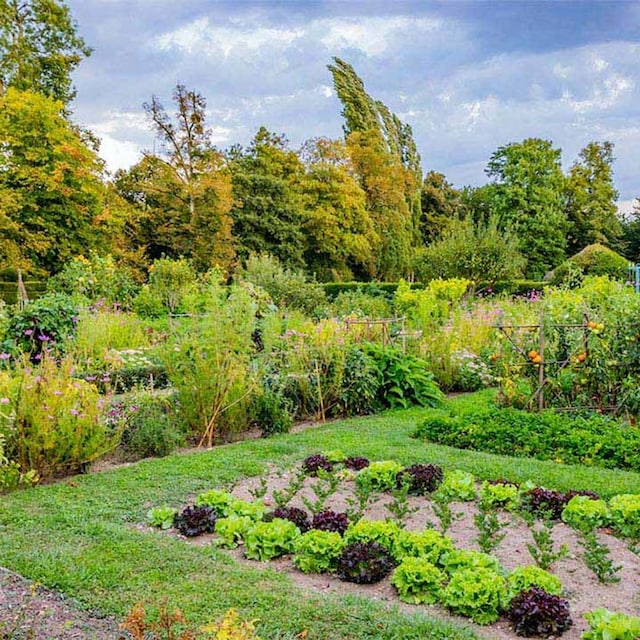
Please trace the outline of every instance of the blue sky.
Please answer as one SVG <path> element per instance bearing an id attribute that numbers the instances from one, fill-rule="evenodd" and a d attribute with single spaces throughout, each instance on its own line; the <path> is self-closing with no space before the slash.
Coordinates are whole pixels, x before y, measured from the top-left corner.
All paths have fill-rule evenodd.
<path id="1" fill-rule="evenodd" d="M 567 170 L 588 141 L 611 140 L 615 145 L 615 179 L 624 211 L 640 193 L 640 2 L 482 1 L 291 1 L 140 0 L 67 0 L 82 35 L 95 52 L 74 74 L 77 90 L 75 117 L 102 137 L 102 154 L 111 170 L 135 163 L 142 149 L 152 148 L 153 136 L 140 105 L 155 93 L 170 109 L 172 89 L 178 81 L 201 92 L 208 100 L 208 120 L 218 147 L 247 143 L 261 124 L 277 133 L 285 133 L 295 148 L 312 136 L 341 136 L 340 107 L 326 66 L 335 55 L 351 63 L 363 79 L 368 91 L 412 125 L 425 170 L 440 170 L 457 186 L 484 184 L 487 159 L 499 146 L 531 137 L 547 138 L 563 150 L 563 165 Z"/>

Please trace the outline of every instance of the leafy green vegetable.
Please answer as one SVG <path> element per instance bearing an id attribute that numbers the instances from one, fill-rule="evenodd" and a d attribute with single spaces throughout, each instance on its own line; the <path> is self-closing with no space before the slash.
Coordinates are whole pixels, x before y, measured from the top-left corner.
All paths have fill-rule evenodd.
<path id="1" fill-rule="evenodd" d="M 359 471 L 356 477 L 356 483 L 359 488 L 372 492 L 381 492 L 393 489 L 395 487 L 397 474 L 402 470 L 402 465 L 395 461 L 394 460 L 373 462 L 370 465 Z"/>
<path id="2" fill-rule="evenodd" d="M 392 555 L 398 563 L 409 557 L 417 557 L 435 564 L 439 562 L 441 557 L 445 554 L 453 550 L 453 544 L 450 538 L 433 529 L 427 529 L 420 532 L 401 530 L 396 535 L 392 550 Z"/>
<path id="3" fill-rule="evenodd" d="M 500 572 L 501 568 L 498 560 L 493 556 L 481 552 L 468 549 L 456 549 L 442 556 L 440 563 L 446 572 L 451 575 L 461 570 L 482 568 L 485 569 L 490 569 L 495 572 Z"/>
<path id="4" fill-rule="evenodd" d="M 158 527 L 164 530 L 171 528 L 174 523 L 174 518 L 177 513 L 177 509 L 167 506 L 159 506 L 151 509 L 147 514 L 147 521 L 151 526 Z"/>
<path id="5" fill-rule="evenodd" d="M 376 542 L 355 542 L 345 546 L 337 562 L 338 577 L 342 580 L 363 584 L 370 584 L 378 582 L 388 575 L 393 567 L 393 559 L 387 550 Z"/>
<path id="6" fill-rule="evenodd" d="M 582 640 L 637 640 L 640 636 L 640 617 L 632 616 L 617 612 L 612 612 L 604 608 L 597 609 L 583 614 L 591 629 L 582 634 Z"/>
<path id="7" fill-rule="evenodd" d="M 356 523 L 349 525 L 344 535 L 345 543 L 364 542 L 377 542 L 388 551 L 391 553 L 394 548 L 397 538 L 402 531 L 398 524 L 392 521 L 372 521 L 361 519 Z"/>
<path id="8" fill-rule="evenodd" d="M 513 484 L 503 483 L 494 483 L 486 481 L 482 483 L 480 494 L 480 500 L 482 505 L 486 507 L 503 508 L 512 511 L 517 509 L 520 503 L 519 488 Z"/>
<path id="9" fill-rule="evenodd" d="M 472 474 L 461 470 L 452 470 L 446 472 L 442 483 L 437 490 L 436 495 L 450 501 L 470 501 L 475 500 L 476 494 L 475 479 Z"/>
<path id="10" fill-rule="evenodd" d="M 513 599 L 517 594 L 534 586 L 544 590 L 547 594 L 560 595 L 562 592 L 562 583 L 558 577 L 534 565 L 516 567 L 507 577 L 508 597 L 509 600 Z"/>
<path id="11" fill-rule="evenodd" d="M 198 495 L 195 502 L 196 506 L 210 506 L 218 517 L 225 517 L 229 515 L 231 503 L 236 499 L 228 492 L 216 489 L 211 490 Z"/>
<path id="12" fill-rule="evenodd" d="M 310 530 L 296 539 L 294 545 L 295 554 L 293 560 L 295 566 L 305 573 L 323 573 L 335 567 L 345 545 L 342 537 L 338 532 L 319 530 Z"/>
<path id="13" fill-rule="evenodd" d="M 562 512 L 562 520 L 567 524 L 581 531 L 589 531 L 607 524 L 609 520 L 609 513 L 607 505 L 604 500 L 595 500 L 587 496 L 578 495 L 572 498 Z"/>
<path id="14" fill-rule="evenodd" d="M 233 515 L 227 517 L 218 519 L 215 526 L 215 533 L 219 536 L 216 541 L 216 545 L 225 548 L 236 548 L 243 538 L 246 533 L 254 524 L 253 520 L 247 516 L 239 516 Z"/>
<path id="15" fill-rule="evenodd" d="M 612 497 L 609 501 L 610 519 L 615 530 L 623 536 L 635 540 L 640 540 L 640 494 L 623 494 Z"/>
<path id="16" fill-rule="evenodd" d="M 449 583 L 443 592 L 442 601 L 453 612 L 469 617 L 478 624 L 488 624 L 497 620 L 506 600 L 507 592 L 505 579 L 494 570 L 482 567 L 475 567 L 459 570 L 454 573 Z"/>
<path id="17" fill-rule="evenodd" d="M 245 554 L 246 558 L 264 561 L 292 552 L 294 548 L 294 542 L 300 535 L 300 530 L 293 522 L 276 518 L 270 522 L 259 522 L 255 524 L 244 534 Z"/>
<path id="18" fill-rule="evenodd" d="M 570 613 L 568 601 L 555 594 L 551 594 L 540 588 L 535 586 L 520 592 L 512 599 L 506 615 L 512 623 L 516 634 L 522 636 L 540 636 L 544 637 L 559 636 L 573 625 Z"/>
<path id="19" fill-rule="evenodd" d="M 396 587 L 399 596 L 402 601 L 413 604 L 434 604 L 439 600 L 445 579 L 444 573 L 426 559 L 415 557 L 406 557 L 394 571 L 391 581 L 392 585 Z"/>
<path id="20" fill-rule="evenodd" d="M 250 502 L 243 500 L 234 498 L 230 503 L 229 508 L 229 515 L 246 516 L 250 518 L 254 521 L 258 521 L 262 519 L 266 512 L 266 507 L 262 502 L 258 501 Z"/>

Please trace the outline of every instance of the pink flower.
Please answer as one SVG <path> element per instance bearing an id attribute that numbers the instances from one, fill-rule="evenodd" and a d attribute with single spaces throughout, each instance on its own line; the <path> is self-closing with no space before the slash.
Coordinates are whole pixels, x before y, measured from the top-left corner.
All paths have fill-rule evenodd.
<path id="1" fill-rule="evenodd" d="M 3 398 L 0 398 L 0 404 L 5 405 L 10 404 L 10 399 L 5 397 L 1 397 Z"/>

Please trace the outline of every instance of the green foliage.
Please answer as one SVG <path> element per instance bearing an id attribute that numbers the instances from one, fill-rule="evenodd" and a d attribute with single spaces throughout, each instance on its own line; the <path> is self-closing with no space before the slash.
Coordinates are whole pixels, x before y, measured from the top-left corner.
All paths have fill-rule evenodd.
<path id="1" fill-rule="evenodd" d="M 157 318 L 167 315 L 167 310 L 163 304 L 162 299 L 151 289 L 149 285 L 143 285 L 138 293 L 132 302 L 132 306 L 137 315 L 143 318 Z"/>
<path id="2" fill-rule="evenodd" d="M 408 531 L 404 529 L 396 533 L 394 544 L 392 550 L 392 555 L 397 562 L 401 562 L 407 558 L 414 557 L 426 560 L 433 564 L 438 564 L 443 555 L 447 554 L 453 550 L 453 544 L 451 539 L 432 529 L 427 529 L 418 532 L 414 531 Z"/>
<path id="3" fill-rule="evenodd" d="M 266 508 L 263 502 L 258 500 L 251 502 L 236 498 L 233 498 L 229 504 L 229 515 L 232 516 L 248 517 L 255 522 L 262 520 L 266 512 Z"/>
<path id="4" fill-rule="evenodd" d="M 8 87 L 37 92 L 67 104 L 75 97 L 75 91 L 71 79 L 72 73 L 84 57 L 89 56 L 92 51 L 77 32 L 77 26 L 71 15 L 69 8 L 60 0 L 30 0 L 26 2 L 17 0 L 7 0 L 0 8 L 0 83 L 4 89 Z"/>
<path id="5" fill-rule="evenodd" d="M 478 624 L 490 624 L 498 619 L 505 603 L 507 594 L 505 579 L 497 572 L 487 568 L 477 567 L 472 569 L 462 569 L 454 573 L 442 594 L 442 603 L 455 613 L 469 617 Z"/>
<path id="6" fill-rule="evenodd" d="M 44 479 L 84 470 L 86 465 L 113 449 L 117 445 L 120 435 L 119 430 L 110 428 L 101 418 L 101 410 L 104 402 L 93 385 L 73 377 L 73 365 L 67 360 L 58 363 L 48 356 L 36 367 L 22 366 L 10 374 L 0 371 L 0 397 L 5 398 L 1 430 L 6 434 L 8 458 L 17 461 L 22 469 L 33 469 Z"/>
<path id="7" fill-rule="evenodd" d="M 133 279 L 131 274 L 124 265 L 119 265 L 111 255 L 102 256 L 93 252 L 88 259 L 83 256 L 77 256 L 65 264 L 61 271 L 47 281 L 47 291 L 81 298 L 93 303 L 100 301 L 110 304 L 115 304 L 124 309 L 130 309 L 133 300 L 140 286 Z"/>
<path id="8" fill-rule="evenodd" d="M 476 496 L 475 478 L 471 473 L 457 469 L 445 471 L 443 482 L 438 488 L 437 493 L 438 497 L 444 498 L 451 501 L 470 501 L 475 500 Z"/>
<path id="9" fill-rule="evenodd" d="M 440 560 L 440 564 L 449 575 L 453 575 L 460 571 L 465 570 L 489 569 L 500 574 L 501 570 L 499 562 L 494 556 L 478 551 L 467 549 L 455 549 L 443 555 Z"/>
<path id="10" fill-rule="evenodd" d="M 337 570 L 338 576 L 341 580 L 363 584 L 372 584 L 380 581 L 390 573 L 393 567 L 393 561 L 388 551 L 380 543 L 372 542 L 354 542 L 346 545 L 343 549 L 337 563 Z"/>
<path id="11" fill-rule="evenodd" d="M 37 483 L 39 478 L 36 472 L 32 470 L 23 473 L 19 464 L 14 460 L 9 460 L 5 454 L 5 445 L 6 437 L 1 429 L 6 425 L 2 424 L 7 418 L 3 413 L 0 413 L 0 418 L 3 422 L 0 422 L 0 494 L 5 493 L 20 488 L 31 486 Z"/>
<path id="12" fill-rule="evenodd" d="M 593 499 L 587 496 L 579 496 L 572 497 L 562 512 L 562 521 L 580 531 L 590 531 L 596 528 L 605 526 L 609 521 L 609 512 L 607 504 L 604 500 Z"/>
<path id="13" fill-rule="evenodd" d="M 419 557 L 406 557 L 395 570 L 390 583 L 397 589 L 399 597 L 402 601 L 413 604 L 434 604 L 439 600 L 444 582 L 445 576 L 439 569 L 426 559 Z"/>
<path id="14" fill-rule="evenodd" d="M 177 421 L 178 409 L 175 402 L 175 397 L 164 394 L 139 393 L 135 395 L 125 404 L 119 406 L 124 414 L 124 426 L 122 430 L 120 445 L 126 456 L 135 459 L 166 456 L 185 444 L 186 440 L 184 432 Z"/>
<path id="15" fill-rule="evenodd" d="M 231 506 L 235 499 L 231 494 L 225 491 L 216 489 L 212 489 L 200 494 L 196 497 L 195 504 L 198 506 L 210 506 L 218 517 L 226 517 L 230 515 L 231 511 Z"/>
<path id="16" fill-rule="evenodd" d="M 569 550 L 566 544 L 561 545 L 558 549 L 554 549 L 554 541 L 552 535 L 554 523 L 550 520 L 545 520 L 541 527 L 532 527 L 530 530 L 534 543 L 526 543 L 527 548 L 534 561 L 541 569 L 546 570 L 550 568 L 554 563 L 565 558 L 569 555 Z"/>
<path id="17" fill-rule="evenodd" d="M 335 568 L 338 559 L 346 543 L 338 532 L 313 529 L 298 537 L 294 544 L 294 551 L 293 564 L 304 573 L 323 573 Z"/>
<path id="18" fill-rule="evenodd" d="M 215 532 L 219 538 L 216 541 L 216 545 L 228 549 L 236 548 L 242 540 L 249 529 L 253 526 L 255 521 L 248 516 L 231 515 L 227 517 L 218 518 L 215 525 Z"/>
<path id="19" fill-rule="evenodd" d="M 64 342 L 72 339 L 75 332 L 77 316 L 77 308 L 69 297 L 58 294 L 50 294 L 29 302 L 22 310 L 17 310 L 10 319 L 6 330 L 6 334 L 10 341 L 20 350 L 29 355 L 34 362 L 40 360 L 46 350 L 51 349 L 57 352 L 64 350 Z"/>
<path id="20" fill-rule="evenodd" d="M 620 612 L 613 612 L 604 608 L 600 608 L 583 614 L 590 627 L 589 630 L 582 634 L 582 640 L 634 640 L 640 636 L 640 617 L 628 615 Z"/>
<path id="21" fill-rule="evenodd" d="M 249 256 L 241 276 L 244 280 L 257 286 L 267 292 L 275 304 L 280 308 L 285 308 L 289 310 L 298 310 L 310 315 L 327 304 L 324 291 L 320 285 L 309 281 L 302 272 L 286 268 L 276 257 L 266 254 Z"/>
<path id="22" fill-rule="evenodd" d="M 518 236 L 509 230 L 500 229 L 496 218 L 491 217 L 487 223 L 475 223 L 471 218 L 453 219 L 444 231 L 440 239 L 436 240 L 417 255 L 415 262 L 416 273 L 421 280 L 428 280 L 436 278 L 463 278 L 474 281 L 483 280 L 492 284 L 498 281 L 516 279 L 522 275 L 524 260 L 518 246 Z"/>
<path id="23" fill-rule="evenodd" d="M 335 413 L 343 416 L 362 415 L 376 412 L 381 404 L 379 399 L 381 382 L 376 360 L 355 345 L 349 345 L 346 350 L 341 387 L 339 391 Z"/>
<path id="24" fill-rule="evenodd" d="M 337 292 L 331 303 L 331 313 L 337 317 L 384 318 L 391 317 L 391 306 L 386 296 L 380 291 L 377 295 L 372 292 L 374 286 L 368 287 L 360 283 L 336 283 L 336 288 L 327 285 L 323 285 L 326 295 L 330 298 L 336 290 Z M 351 284 L 357 285 L 357 288 L 350 288 Z M 344 284 L 345 290 L 339 289 Z"/>
<path id="25" fill-rule="evenodd" d="M 566 284 L 575 286 L 581 282 L 585 276 L 607 276 L 615 280 L 627 280 L 629 276 L 628 268 L 629 264 L 628 260 L 614 251 L 600 244 L 593 244 L 583 248 L 580 252 L 574 255 L 554 270 L 550 283 L 556 285 Z"/>
<path id="26" fill-rule="evenodd" d="M 526 636 L 540 636 L 544 637 L 553 636 L 559 636 L 571 627 L 573 622 L 570 616 L 569 602 L 557 595 L 551 594 L 536 586 L 520 592 L 511 600 L 507 614 L 517 635 Z"/>
<path id="27" fill-rule="evenodd" d="M 481 501 L 479 510 L 474 516 L 474 523 L 479 532 L 476 541 L 480 549 L 485 553 L 489 554 L 497 547 L 504 538 L 507 533 L 501 531 L 510 523 L 499 519 L 498 514 L 489 506 Z"/>
<path id="28" fill-rule="evenodd" d="M 510 601 L 520 592 L 528 589 L 533 586 L 538 587 L 550 594 L 561 595 L 563 587 L 560 579 L 556 576 L 536 566 L 530 565 L 516 567 L 507 577 L 507 585 L 508 591 L 507 600 Z"/>
<path id="29" fill-rule="evenodd" d="M 582 529 L 582 537 L 579 543 L 584 548 L 583 559 L 586 565 L 596 576 L 599 582 L 605 584 L 615 583 L 620 581 L 620 576 L 616 575 L 618 571 L 622 568 L 622 565 L 614 565 L 613 559 L 610 557 L 611 551 L 607 545 L 599 541 L 595 529 Z"/>
<path id="30" fill-rule="evenodd" d="M 512 511 L 517 509 L 520 504 L 520 494 L 518 486 L 509 483 L 493 482 L 484 481 L 480 490 L 480 503 L 487 508 L 500 508 Z"/>
<path id="31" fill-rule="evenodd" d="M 245 553 L 246 558 L 264 561 L 285 554 L 293 552 L 295 541 L 300 535 L 300 531 L 293 522 L 276 518 L 270 522 L 259 522 L 253 525 L 244 535 Z"/>
<path id="32" fill-rule="evenodd" d="M 293 423 L 293 419 L 289 412 L 285 398 L 279 393 L 268 388 L 264 388 L 257 394 L 253 396 L 249 410 L 250 419 L 261 431 L 262 436 L 265 437 L 281 433 L 288 433 Z"/>
<path id="33" fill-rule="evenodd" d="M 428 418 L 419 425 L 413 433 L 414 437 L 464 449 L 471 449 L 502 454 L 553 460 L 566 463 L 578 463 L 609 468 L 613 467 L 632 469 L 640 465 L 640 434 L 634 428 L 616 420 L 595 414 L 584 417 L 573 417 L 553 412 L 532 413 L 511 408 L 487 408 L 455 415 L 438 414 Z"/>
<path id="34" fill-rule="evenodd" d="M 437 406 L 443 401 L 444 397 L 428 368 L 427 362 L 389 347 L 385 348 L 379 345 L 369 344 L 366 349 L 366 353 L 374 359 L 379 370 L 382 383 L 377 394 L 382 406 L 392 408 L 400 407 L 406 408 L 414 404 L 421 406 Z"/>
<path id="35" fill-rule="evenodd" d="M 149 291 L 160 300 L 164 308 L 170 313 L 175 313 L 189 291 L 196 283 L 196 274 L 188 261 L 182 258 L 176 260 L 168 258 L 155 260 L 149 269 Z"/>
<path id="36" fill-rule="evenodd" d="M 394 460 L 373 462 L 370 465 L 359 471 L 356 477 L 356 485 L 360 488 L 369 492 L 381 492 L 390 490 L 396 485 L 396 476 L 403 468 L 401 464 L 395 461 Z"/>
<path id="37" fill-rule="evenodd" d="M 397 538 L 402 530 L 398 524 L 392 521 L 372 521 L 361 519 L 356 523 L 350 524 L 344 535 L 344 539 L 347 544 L 358 542 L 364 543 L 375 542 L 379 544 L 388 551 L 392 553 L 395 547 Z"/>
<path id="38" fill-rule="evenodd" d="M 147 514 L 147 523 L 152 526 L 160 528 L 164 530 L 169 529 L 174 525 L 174 518 L 178 511 L 174 508 L 167 506 L 159 506 L 151 509 Z"/>
<path id="39" fill-rule="evenodd" d="M 609 501 L 609 520 L 614 529 L 621 535 L 633 541 L 640 541 L 640 494 L 623 494 L 612 497 Z"/>

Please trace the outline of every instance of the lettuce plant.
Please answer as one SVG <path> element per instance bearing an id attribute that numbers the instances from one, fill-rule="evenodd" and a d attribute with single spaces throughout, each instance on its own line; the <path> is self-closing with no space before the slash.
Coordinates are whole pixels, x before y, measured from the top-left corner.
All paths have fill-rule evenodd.
<path id="1" fill-rule="evenodd" d="M 236 548 L 243 539 L 247 531 L 253 526 L 254 522 L 250 517 L 233 515 L 228 517 L 217 519 L 215 526 L 215 533 L 219 536 L 216 541 L 216 545 L 228 549 Z"/>
<path id="2" fill-rule="evenodd" d="M 195 502 L 196 506 L 210 506 L 218 517 L 225 517 L 229 515 L 232 502 L 236 499 L 228 492 L 216 489 L 212 489 L 197 496 Z"/>
<path id="3" fill-rule="evenodd" d="M 309 476 L 317 476 L 320 469 L 328 473 L 333 472 L 333 464 L 324 454 L 315 454 L 306 458 L 302 463 L 302 467 Z"/>
<path id="4" fill-rule="evenodd" d="M 516 567 L 507 577 L 508 599 L 511 600 L 519 593 L 534 587 L 540 588 L 549 594 L 558 595 L 562 594 L 562 583 L 558 577 L 534 565 Z"/>
<path id="5" fill-rule="evenodd" d="M 519 486 L 509 483 L 495 483 L 484 481 L 481 487 L 480 494 L 480 501 L 483 506 L 495 508 L 502 508 L 513 511 L 519 506 L 520 501 L 519 490 Z"/>
<path id="6" fill-rule="evenodd" d="M 507 593 L 505 579 L 498 573 L 492 569 L 481 567 L 463 569 L 455 572 L 442 594 L 442 601 L 452 612 L 469 617 L 478 624 L 488 624 L 494 622 L 499 618 Z"/>
<path id="7" fill-rule="evenodd" d="M 402 467 L 397 461 L 381 461 L 377 462 L 373 462 L 368 466 L 360 471 L 356 477 L 356 482 L 357 486 L 364 490 L 371 492 L 381 492 L 389 490 L 395 486 L 397 474 L 402 471 Z"/>
<path id="8" fill-rule="evenodd" d="M 489 569 L 495 572 L 500 572 L 501 568 L 498 560 L 494 556 L 478 551 L 467 549 L 456 549 L 444 554 L 441 558 L 440 563 L 446 572 L 450 575 L 462 570 L 471 569 Z"/>
<path id="9" fill-rule="evenodd" d="M 369 466 L 370 462 L 367 458 L 354 456 L 352 456 L 344 459 L 343 463 L 346 468 L 355 471 L 359 471 Z"/>
<path id="10" fill-rule="evenodd" d="M 174 524 L 174 518 L 177 513 L 177 509 L 167 506 L 159 506 L 151 509 L 147 514 L 147 522 L 152 526 L 160 528 L 164 530 L 171 528 Z"/>
<path id="11" fill-rule="evenodd" d="M 437 491 L 437 495 L 449 501 L 473 501 L 476 497 L 475 479 L 472 474 L 461 470 L 451 470 L 444 473 L 444 478 Z"/>
<path id="12" fill-rule="evenodd" d="M 541 487 L 533 487 L 525 492 L 522 498 L 522 508 L 528 512 L 538 517 L 559 520 L 563 510 L 569 500 L 566 493 Z"/>
<path id="13" fill-rule="evenodd" d="M 349 543 L 362 542 L 360 543 L 376 542 L 391 553 L 396 543 L 396 540 L 403 530 L 394 522 L 390 521 L 372 521 L 361 519 L 356 523 L 349 526 L 344 535 L 345 541 Z"/>
<path id="14" fill-rule="evenodd" d="M 578 495 L 572 498 L 562 512 L 562 520 L 567 524 L 581 531 L 589 531 L 603 526 L 607 524 L 609 520 L 609 514 L 607 505 L 605 501 L 593 499 L 587 496 Z"/>
<path id="15" fill-rule="evenodd" d="M 337 562 L 338 577 L 342 580 L 362 584 L 370 584 L 378 582 L 387 576 L 391 571 L 394 565 L 392 557 L 384 547 L 376 542 L 354 542 L 345 546 Z"/>
<path id="16" fill-rule="evenodd" d="M 295 540 L 294 547 L 295 554 L 293 560 L 295 566 L 305 573 L 323 573 L 335 568 L 337 561 L 341 554 L 345 544 L 341 535 L 337 532 L 314 529 L 303 534 Z"/>
<path id="17" fill-rule="evenodd" d="M 536 585 L 529 589 L 522 591 L 512 599 L 507 614 L 517 635 L 526 637 L 537 636 L 547 637 L 552 636 L 559 636 L 570 628 L 573 623 L 570 614 L 568 601 L 556 595 L 548 593 Z"/>
<path id="18" fill-rule="evenodd" d="M 437 565 L 443 555 L 453 550 L 453 544 L 450 538 L 433 529 L 426 529 L 419 532 L 403 530 L 398 532 L 395 538 L 392 550 L 392 555 L 398 563 L 409 557 L 417 557 Z"/>
<path id="19" fill-rule="evenodd" d="M 640 541 L 640 494 L 622 494 L 613 497 L 609 501 L 609 506 L 611 523 L 615 530 L 622 536 L 635 541 Z"/>
<path id="20" fill-rule="evenodd" d="M 246 558 L 264 561 L 292 552 L 294 547 L 294 542 L 300 534 L 298 527 L 291 521 L 279 519 L 275 519 L 270 522 L 259 522 L 255 524 L 244 534 L 245 554 Z"/>
<path id="21" fill-rule="evenodd" d="M 181 513 L 175 515 L 174 524 L 175 528 L 183 535 L 187 537 L 193 537 L 201 535 L 205 533 L 214 533 L 217 517 L 213 509 L 207 506 L 202 506 L 194 505 L 186 507 Z"/>
<path id="22" fill-rule="evenodd" d="M 443 470 L 439 465 L 431 464 L 415 464 L 401 470 L 396 476 L 396 486 L 399 487 L 406 482 L 409 484 L 409 493 L 412 495 L 418 495 L 423 496 L 431 493 L 437 489 L 443 479 Z"/>
<path id="23" fill-rule="evenodd" d="M 311 524 L 311 528 L 331 532 L 336 532 L 343 536 L 349 525 L 349 521 L 346 513 L 340 513 L 329 510 L 324 510 L 314 515 Z"/>
<path id="24" fill-rule="evenodd" d="M 271 521 L 276 518 L 278 518 L 291 521 L 304 533 L 310 529 L 311 525 L 308 514 L 304 510 L 294 507 L 277 507 L 276 509 L 262 516 L 264 521 Z"/>
<path id="25" fill-rule="evenodd" d="M 392 585 L 397 589 L 399 597 L 402 601 L 413 604 L 434 604 L 439 600 L 445 579 L 443 572 L 426 559 L 415 557 L 406 557 L 394 571 L 391 581 Z"/>
<path id="26" fill-rule="evenodd" d="M 258 521 L 262 519 L 266 511 L 265 505 L 259 501 L 250 502 L 235 498 L 231 500 L 229 507 L 229 515 L 244 516 L 250 517 L 254 521 Z"/>
<path id="27" fill-rule="evenodd" d="M 637 640 L 640 636 L 640 617 L 633 616 L 618 612 L 613 612 L 604 608 L 601 608 L 585 613 L 584 616 L 591 628 L 582 635 L 582 640 Z"/>

